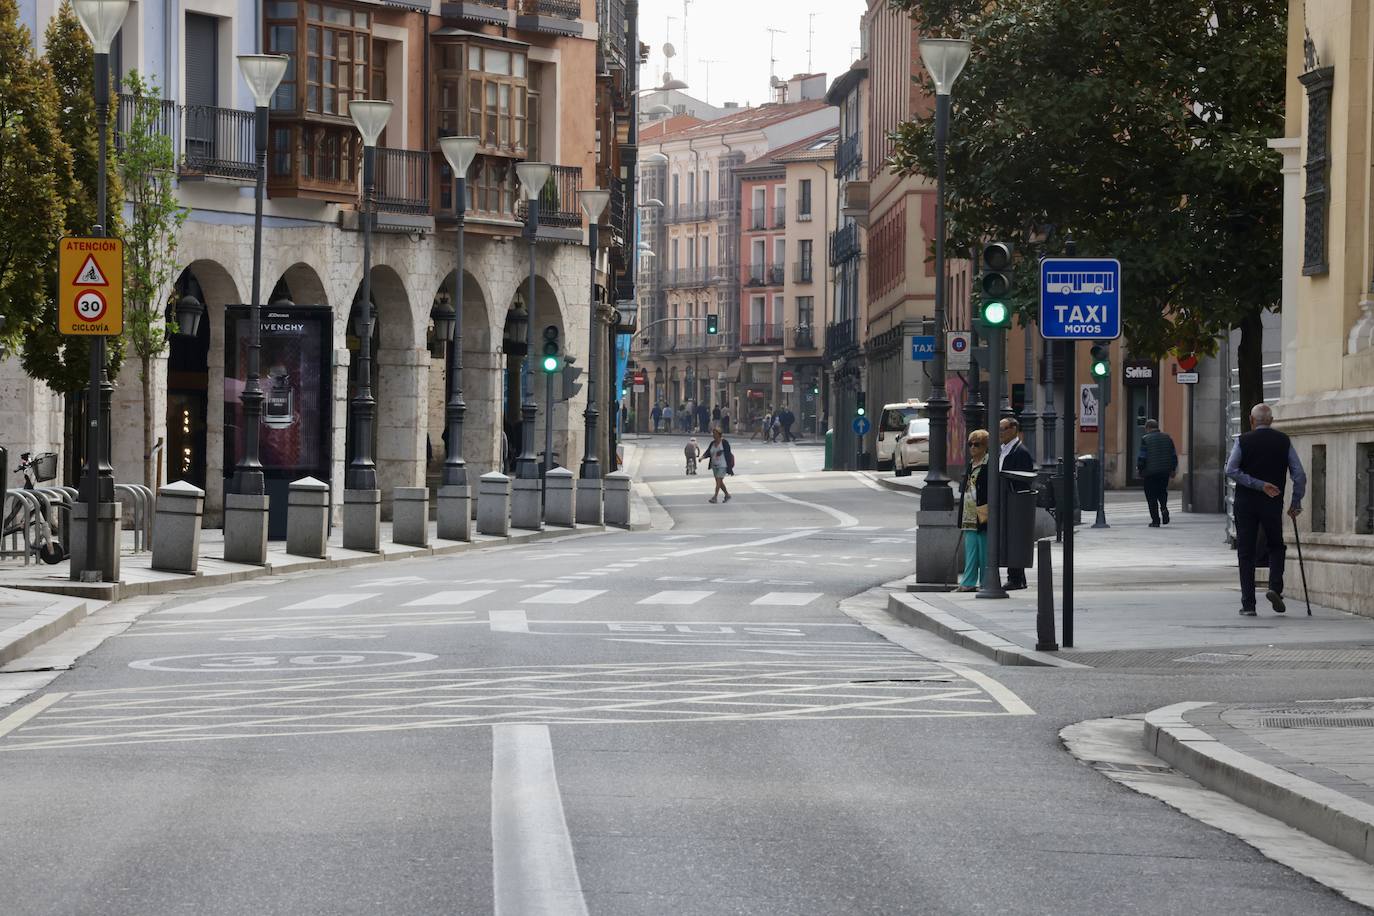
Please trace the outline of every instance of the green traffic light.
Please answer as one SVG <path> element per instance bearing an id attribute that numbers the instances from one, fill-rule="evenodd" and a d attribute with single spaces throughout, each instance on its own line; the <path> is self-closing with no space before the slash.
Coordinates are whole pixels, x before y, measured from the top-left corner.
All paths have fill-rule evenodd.
<path id="1" fill-rule="evenodd" d="M 983 310 L 983 323 L 989 327 L 999 328 L 1007 324 L 1009 317 L 1009 311 L 1005 303 L 998 300 L 986 303 Z"/>
<path id="2" fill-rule="evenodd" d="M 1092 375 L 1098 378 L 1104 378 L 1108 376 L 1110 372 L 1109 363 L 1104 360 L 1097 360 L 1092 363 L 1091 370 Z"/>
<path id="3" fill-rule="evenodd" d="M 546 373 L 552 373 L 558 370 L 558 359 L 554 356 L 545 356 L 543 362 L 543 368 Z"/>
<path id="4" fill-rule="evenodd" d="M 857 408 L 857 412 L 858 416 L 866 416 L 866 408 L 861 406 Z"/>

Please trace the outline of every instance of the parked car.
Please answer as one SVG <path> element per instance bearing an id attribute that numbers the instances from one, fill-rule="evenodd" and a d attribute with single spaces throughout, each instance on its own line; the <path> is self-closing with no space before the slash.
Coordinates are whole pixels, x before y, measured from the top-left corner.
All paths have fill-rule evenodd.
<path id="1" fill-rule="evenodd" d="M 913 469 L 927 469 L 929 462 L 929 442 L 930 420 L 923 418 L 909 420 L 905 433 L 896 445 L 894 459 L 894 476 L 909 476 Z"/>
<path id="2" fill-rule="evenodd" d="M 895 466 L 895 458 L 898 442 L 906 435 L 910 421 L 918 418 L 929 419 L 927 403 L 913 398 L 904 402 L 890 403 L 884 406 L 877 423 L 876 464 L 878 470 L 892 470 Z"/>

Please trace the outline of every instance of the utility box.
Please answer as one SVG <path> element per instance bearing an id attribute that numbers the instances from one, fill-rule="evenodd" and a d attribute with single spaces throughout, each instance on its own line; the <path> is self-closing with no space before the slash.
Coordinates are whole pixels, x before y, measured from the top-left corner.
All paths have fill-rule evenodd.
<path id="1" fill-rule="evenodd" d="M 1096 455 L 1087 454 L 1078 456 L 1077 463 L 1077 487 L 1079 510 L 1096 512 L 1102 499 L 1101 488 L 1101 476 L 1099 472 L 1100 465 Z"/>
<path id="2" fill-rule="evenodd" d="M 1001 566 L 1009 568 L 1030 568 L 1034 566 L 1037 498 L 1035 487 L 1037 476 L 1035 472 L 1002 471 L 1002 522 L 999 528 L 999 555 Z"/>

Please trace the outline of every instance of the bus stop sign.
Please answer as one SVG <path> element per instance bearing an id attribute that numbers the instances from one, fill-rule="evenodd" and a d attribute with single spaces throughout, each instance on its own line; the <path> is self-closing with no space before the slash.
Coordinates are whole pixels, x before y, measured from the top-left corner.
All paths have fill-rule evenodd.
<path id="1" fill-rule="evenodd" d="M 1121 263 L 1115 259 L 1048 258 L 1041 261 L 1041 288 L 1040 333 L 1045 339 L 1090 340 L 1115 339 L 1121 337 Z"/>

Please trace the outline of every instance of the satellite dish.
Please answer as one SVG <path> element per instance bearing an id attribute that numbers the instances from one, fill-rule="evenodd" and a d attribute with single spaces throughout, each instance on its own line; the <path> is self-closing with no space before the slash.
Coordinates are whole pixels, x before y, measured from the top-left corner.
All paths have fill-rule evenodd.
<path id="1" fill-rule="evenodd" d="M 674 46 L 671 42 L 666 42 L 663 46 L 662 50 L 665 57 L 670 58 L 670 59 L 676 56 L 676 50 Z"/>
<path id="2" fill-rule="evenodd" d="M 782 87 L 784 83 L 777 75 L 770 77 L 770 85 L 775 88 Z"/>

